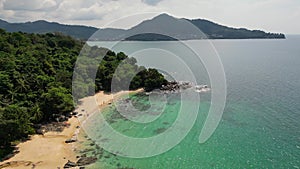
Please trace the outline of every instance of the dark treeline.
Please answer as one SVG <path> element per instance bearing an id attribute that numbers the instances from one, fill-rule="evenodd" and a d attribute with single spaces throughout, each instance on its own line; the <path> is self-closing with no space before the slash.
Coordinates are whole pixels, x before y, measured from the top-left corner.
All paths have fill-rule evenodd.
<path id="1" fill-rule="evenodd" d="M 211 39 L 285 39 L 285 35 L 281 33 L 269 33 L 259 30 L 250 30 L 243 28 L 234 28 L 222 25 L 203 19 L 183 19 L 192 24 L 205 34 L 205 36 L 199 35 L 199 33 L 194 34 L 190 32 L 181 31 L 187 29 L 182 19 L 175 18 L 166 14 L 161 14 L 150 20 L 145 21 L 137 25 L 130 29 L 115 29 L 111 28 L 105 29 L 99 29 L 92 27 L 85 26 L 67 25 L 44 21 L 40 21 L 21 23 L 10 23 L 0 19 L 0 28 L 4 29 L 10 32 L 16 32 L 20 31 L 30 33 L 60 32 L 78 39 L 88 39 L 97 41 L 107 41 L 105 40 L 114 41 L 122 40 L 135 41 L 173 41 L 178 39 L 180 40 Z M 158 34 L 150 33 L 144 33 L 145 30 L 156 32 L 151 28 L 155 28 L 159 30 L 163 30 L 166 32 L 173 32 L 173 37 L 174 38 Z M 128 38 L 127 35 L 134 35 Z M 182 22 L 182 25 L 177 23 Z M 144 30 L 141 32 L 138 30 Z"/>
<path id="2" fill-rule="evenodd" d="M 19 140 L 35 133 L 34 124 L 49 122 L 55 120 L 56 115 L 65 115 L 73 111 L 74 107 L 72 95 L 72 82 L 73 72 L 77 58 L 85 43 L 60 34 L 43 34 L 9 33 L 0 29 L 0 128 L 0 159 L 6 154 L 13 141 Z M 89 68 L 84 64 L 77 64 L 78 67 L 83 66 L 82 73 L 75 72 L 76 79 L 75 84 L 78 94 L 78 98 L 81 96 L 85 96 L 88 91 L 97 91 L 102 90 L 107 91 L 111 91 L 111 82 L 113 78 L 120 83 L 127 78 L 132 76 L 133 72 L 138 75 L 134 75 L 129 87 L 130 89 L 145 88 L 145 90 L 151 90 L 158 87 L 167 82 L 161 74 L 156 69 L 147 69 L 137 66 L 135 58 L 129 58 L 123 53 L 116 53 L 100 48 L 87 46 L 82 54 L 89 54 L 94 53 L 95 59 L 99 52 L 105 51 L 101 63 L 97 64 L 96 79 L 90 82 L 88 72 Z M 128 88 L 118 85 L 114 92 Z M 114 74 L 117 68 L 119 72 L 114 78 Z M 87 58 L 92 56 L 85 56 Z M 76 84 L 77 82 L 82 84 Z"/>
<path id="3" fill-rule="evenodd" d="M 202 31 L 204 33 L 205 33 L 208 39 L 285 39 L 285 35 L 281 33 L 269 33 L 259 30 L 250 30 L 243 28 L 233 28 L 217 24 L 207 20 L 201 19 L 197 19 L 193 20 L 189 20 L 189 21 Z"/>

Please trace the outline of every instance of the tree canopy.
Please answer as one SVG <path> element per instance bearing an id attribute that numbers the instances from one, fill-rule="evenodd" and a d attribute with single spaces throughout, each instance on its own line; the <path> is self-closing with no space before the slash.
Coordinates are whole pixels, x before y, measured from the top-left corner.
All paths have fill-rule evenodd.
<path id="1" fill-rule="evenodd" d="M 20 139 L 25 138 L 30 134 L 36 133 L 33 126 L 38 123 L 53 121 L 57 115 L 65 115 L 73 111 L 74 107 L 72 95 L 72 77 L 77 76 L 81 81 L 79 86 L 78 94 L 80 99 L 80 90 L 84 94 L 90 91 L 96 92 L 100 90 L 111 92 L 111 83 L 113 78 L 120 82 L 133 76 L 129 89 L 145 88 L 147 90 L 151 90 L 158 87 L 167 82 L 161 74 L 156 70 L 137 66 L 135 58 L 130 58 L 123 53 L 115 53 L 106 49 L 95 47 L 87 47 L 87 51 L 83 51 L 87 58 L 95 57 L 95 59 L 77 66 L 82 67 L 79 72 L 74 71 L 76 61 L 84 45 L 83 42 L 58 33 L 38 34 L 30 34 L 18 32 L 14 33 L 9 33 L 0 29 L 0 129 L 0 158 L 5 154 L 4 149 L 10 146 L 11 142 Z M 101 62 L 94 67 L 89 67 L 91 61 L 94 62 L 99 55 L 103 55 Z M 94 70 L 97 77 L 91 80 L 90 74 Z M 126 86 L 120 86 L 112 92 L 126 89 Z M 116 75 L 115 71 L 120 71 Z"/>

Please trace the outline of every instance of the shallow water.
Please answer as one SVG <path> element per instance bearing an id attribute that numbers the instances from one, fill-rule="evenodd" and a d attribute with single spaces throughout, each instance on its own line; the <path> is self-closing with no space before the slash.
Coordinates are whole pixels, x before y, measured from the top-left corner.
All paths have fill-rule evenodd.
<path id="1" fill-rule="evenodd" d="M 90 154 L 99 157 L 99 161 L 88 168 L 109 168 L 171 169 L 176 168 L 184 169 L 199 168 L 300 168 L 300 89 L 300 80 L 299 76 L 300 68 L 300 37 L 292 36 L 285 40 L 216 40 L 212 41 L 219 54 L 224 66 L 227 82 L 227 100 L 225 110 L 221 122 L 212 137 L 204 144 L 198 144 L 198 138 L 210 105 L 210 94 L 201 94 L 201 102 L 198 117 L 194 126 L 182 142 L 168 152 L 154 157 L 139 159 L 133 159 L 115 156 L 98 148 L 102 152 L 96 151 Z M 116 115 L 116 111 L 113 106 L 106 108 L 103 112 L 107 120 L 112 122 L 111 126 L 118 131 L 130 136 L 139 137 L 149 137 L 164 132 L 175 121 L 181 102 L 180 96 L 172 95 L 163 114 L 156 121 L 146 125 L 133 123 Z M 136 102 L 136 106 L 147 107 L 147 96 L 138 95 L 133 97 Z M 208 83 L 206 72 L 198 76 L 198 80 L 204 83 Z M 131 42 L 118 49 L 131 53 L 130 45 L 135 42 Z M 190 41 L 191 45 L 198 45 L 204 42 Z M 158 45 L 148 42 L 143 45 Z M 91 125 L 90 128 L 97 128 L 97 125 Z M 191 99 L 188 104 L 194 104 Z M 99 43 L 98 45 L 105 46 L 105 44 Z M 95 146 L 91 146 L 95 151 Z"/>

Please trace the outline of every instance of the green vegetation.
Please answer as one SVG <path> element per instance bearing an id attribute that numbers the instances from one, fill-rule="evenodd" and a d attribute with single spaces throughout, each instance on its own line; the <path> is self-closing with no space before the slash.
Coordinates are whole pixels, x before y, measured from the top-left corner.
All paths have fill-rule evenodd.
<path id="1" fill-rule="evenodd" d="M 186 32 L 182 31 L 187 29 L 186 24 L 178 25 L 182 20 L 165 14 L 161 14 L 150 20 L 147 20 L 135 26 L 130 29 L 112 29 L 114 28 L 100 29 L 86 26 L 64 25 L 62 24 L 44 21 L 39 21 L 24 23 L 9 23 L 0 19 L 0 28 L 4 29 L 10 32 L 16 32 L 20 31 L 30 33 L 60 32 L 78 39 L 82 39 L 86 40 L 90 38 L 95 41 L 115 41 L 124 40 L 123 38 L 128 41 L 173 41 L 177 39 L 177 38 L 162 35 L 153 33 L 144 33 L 139 30 L 147 30 L 153 28 L 159 29 L 163 31 L 170 32 L 175 32 L 176 37 L 180 37 L 179 40 L 187 40 L 207 38 L 210 39 L 285 39 L 285 35 L 281 33 L 270 33 L 259 30 L 250 30 L 243 28 L 234 28 L 225 26 L 203 19 L 182 19 L 184 20 L 191 23 L 200 30 L 207 36 L 205 37 L 201 36 L 198 34 L 191 34 L 190 32 Z M 126 35 L 134 35 L 128 38 Z"/>
<path id="2" fill-rule="evenodd" d="M 152 33 L 144 33 L 142 34 L 134 35 L 129 37 L 124 40 L 129 41 L 176 41 L 178 40 L 174 38 L 169 36 L 163 35 Z"/>
<path id="3" fill-rule="evenodd" d="M 20 32 L 18 31 L 29 33 L 35 33 L 42 34 L 52 32 L 59 32 L 70 36 L 75 38 L 80 39 L 86 40 L 91 36 L 97 31 L 99 30 L 98 28 L 86 26 L 72 25 L 66 25 L 53 22 L 49 22 L 41 20 L 33 22 L 19 23 L 10 23 L 0 19 L 0 28 L 7 30 L 9 32 Z"/>
<path id="4" fill-rule="evenodd" d="M 250 30 L 243 28 L 233 28 L 225 26 L 220 25 L 207 20 L 201 19 L 197 19 L 193 20 L 188 20 L 207 35 L 208 39 L 285 39 L 285 35 L 280 33 L 267 33 L 263 31 L 259 30 Z"/>
<path id="5" fill-rule="evenodd" d="M 81 52 L 80 56 L 77 61 L 73 79 L 73 96 L 76 98 L 81 98 L 87 96 L 93 95 L 95 91 L 117 92 L 123 90 L 135 90 L 143 87 L 146 91 L 150 91 L 159 88 L 163 85 L 167 84 L 168 82 L 161 73 L 160 73 L 155 69 L 147 69 L 144 67 L 136 65 L 137 61 L 135 58 L 130 58 L 122 52 L 116 54 L 116 53 L 103 48 L 99 48 L 95 47 L 85 46 Z M 98 65 L 94 63 L 101 63 Z"/>
<path id="6" fill-rule="evenodd" d="M 96 58 L 92 62 L 97 61 L 96 56 L 104 56 L 102 62 L 93 67 L 89 67 L 90 61 L 83 62 L 75 66 L 80 67 L 79 72 L 72 73 L 78 56 L 85 43 L 60 34 L 43 34 L 9 33 L 0 29 L 0 129 L 0 159 L 6 154 L 11 145 L 11 142 L 25 138 L 30 134 L 35 133 L 34 124 L 44 123 L 56 120 L 59 116 L 63 115 L 67 116 L 74 108 L 72 93 L 72 79 L 73 75 L 81 80 L 75 82 L 75 86 L 80 88 L 76 92 L 80 96 L 92 91 L 94 92 L 100 90 L 111 91 L 111 82 L 115 71 L 119 64 L 119 72 L 115 78 L 121 82 L 127 78 L 133 76 L 133 79 L 130 85 L 130 89 L 144 88 L 148 91 L 158 87 L 167 82 L 161 74 L 156 69 L 147 69 L 137 66 L 135 58 L 129 58 L 123 53 L 116 54 L 108 50 L 96 47 L 86 47 L 87 50 L 82 52 L 85 56 L 79 59 L 92 58 Z M 92 74 L 88 71 L 96 71 L 96 80 L 92 81 L 89 74 Z M 126 89 L 125 86 L 121 86 L 113 91 Z M 76 86 L 76 82 L 80 84 Z M 139 72 L 136 76 L 133 75 Z"/>
<path id="7" fill-rule="evenodd" d="M 0 30 L 0 118 L 0 157 L 4 155 L 3 151 L 10 146 L 11 142 L 19 139 L 26 138 L 29 134 L 33 134 L 35 131 L 33 127 L 35 123 L 52 120 L 52 115 L 58 113 L 62 114 L 73 110 L 73 104 L 71 92 L 71 82 L 73 65 L 82 46 L 82 42 L 76 41 L 69 37 L 57 34 L 49 34 L 41 35 L 18 33 L 8 33 L 3 30 Z"/>

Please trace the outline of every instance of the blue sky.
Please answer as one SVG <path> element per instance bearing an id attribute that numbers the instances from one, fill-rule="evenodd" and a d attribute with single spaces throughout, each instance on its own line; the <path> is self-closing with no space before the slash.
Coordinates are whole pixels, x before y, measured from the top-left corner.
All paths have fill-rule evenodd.
<path id="1" fill-rule="evenodd" d="M 45 20 L 58 22 L 62 23 L 88 25 L 102 28 L 107 26 L 112 21 L 116 21 L 120 18 L 128 16 L 135 15 L 131 22 L 125 21 L 109 26 L 127 28 L 133 26 L 146 18 L 150 18 L 160 13 L 167 13 L 176 17 L 195 18 L 204 18 L 224 25 L 236 27 L 245 27 L 251 29 L 260 29 L 272 32 L 280 32 L 288 34 L 300 34 L 300 4 L 300 0 L 184 0 L 95 0 L 0 0 L 0 18 L 12 22 L 21 22 L 39 20 Z"/>

